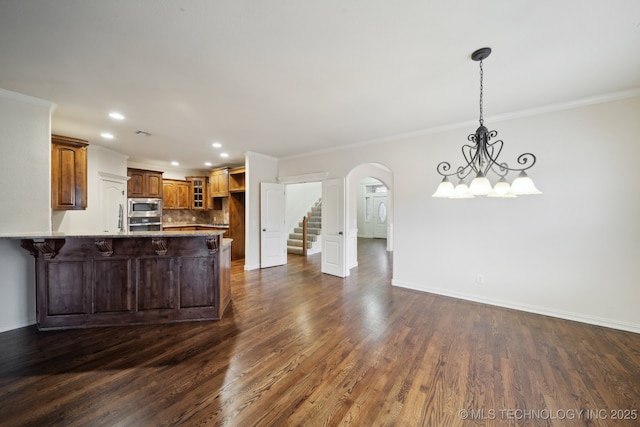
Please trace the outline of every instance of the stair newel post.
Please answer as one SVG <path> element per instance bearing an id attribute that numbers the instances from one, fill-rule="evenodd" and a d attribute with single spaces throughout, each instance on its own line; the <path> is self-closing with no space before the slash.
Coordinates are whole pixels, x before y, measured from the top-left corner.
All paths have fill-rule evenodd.
<path id="1" fill-rule="evenodd" d="M 303 238 L 303 242 L 302 255 L 305 256 L 307 255 L 307 237 L 308 217 L 304 215 L 303 220 L 303 228 L 302 232 Z"/>

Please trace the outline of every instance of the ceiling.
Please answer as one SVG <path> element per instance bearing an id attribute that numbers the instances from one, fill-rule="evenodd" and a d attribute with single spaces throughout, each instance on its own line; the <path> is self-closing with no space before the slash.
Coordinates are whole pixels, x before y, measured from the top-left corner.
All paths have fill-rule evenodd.
<path id="1" fill-rule="evenodd" d="M 250 151 L 281 158 L 445 126 L 478 119 L 479 65 L 469 58 L 474 49 L 490 45 L 494 52 L 484 63 L 484 115 L 488 117 L 640 88 L 640 0 L 498 0 L 494 1 L 452 0 L 252 0 L 1 0 L 0 5 L 0 88 L 55 102 L 52 132 L 85 139 L 128 155 L 131 162 L 155 164 L 167 171 L 170 161 L 180 162 L 180 168 L 205 169 L 205 160 L 214 166 L 243 163 L 243 152 Z M 122 112 L 126 120 L 116 121 L 107 116 L 110 111 Z M 100 137 L 102 131 L 114 134 L 112 141 Z M 211 146 L 216 140 L 224 146 L 219 150 Z M 220 158 L 220 151 L 229 152 L 230 158 Z M 149 132 L 150 136 L 136 135 L 137 130 Z"/>

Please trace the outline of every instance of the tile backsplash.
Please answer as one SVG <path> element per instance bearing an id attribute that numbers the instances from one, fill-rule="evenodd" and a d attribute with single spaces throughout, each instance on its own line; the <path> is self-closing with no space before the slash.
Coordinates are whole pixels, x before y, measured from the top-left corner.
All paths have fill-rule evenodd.
<path id="1" fill-rule="evenodd" d="M 228 201 L 224 200 L 222 204 L 222 210 L 163 210 L 163 224 L 177 223 L 180 224 L 186 223 L 209 224 L 229 224 L 229 218 Z"/>

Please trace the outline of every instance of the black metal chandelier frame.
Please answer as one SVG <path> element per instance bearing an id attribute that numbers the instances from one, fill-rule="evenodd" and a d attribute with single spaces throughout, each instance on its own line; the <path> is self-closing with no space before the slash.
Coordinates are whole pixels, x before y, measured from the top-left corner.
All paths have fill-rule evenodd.
<path id="1" fill-rule="evenodd" d="M 440 175 L 446 178 L 456 175 L 461 181 L 473 172 L 479 177 L 484 177 L 491 170 L 502 179 L 510 172 L 523 172 L 531 168 L 536 162 L 536 156 L 531 153 L 523 153 L 517 157 L 517 161 L 522 167 L 509 167 L 507 163 L 497 161 L 505 143 L 501 140 L 490 141 L 499 133 L 495 130 L 490 131 L 484 126 L 483 109 L 483 61 L 491 54 L 491 48 L 486 47 L 476 50 L 470 57 L 475 61 L 479 61 L 480 71 L 479 126 L 476 131 L 466 139 L 474 144 L 466 144 L 462 146 L 462 153 L 466 162 L 465 166 L 459 166 L 454 172 L 448 173 L 451 169 L 451 163 L 444 161 L 438 164 L 437 171 Z"/>

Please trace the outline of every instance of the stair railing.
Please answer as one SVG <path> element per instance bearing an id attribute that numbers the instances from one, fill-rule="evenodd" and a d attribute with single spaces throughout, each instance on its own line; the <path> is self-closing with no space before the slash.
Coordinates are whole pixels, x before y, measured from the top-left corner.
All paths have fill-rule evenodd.
<path id="1" fill-rule="evenodd" d="M 308 240 L 307 235 L 308 223 L 309 219 L 313 216 L 316 211 L 321 205 L 321 203 L 319 203 L 312 209 L 308 216 L 304 216 L 303 219 L 303 233 L 302 231 L 303 237 L 303 251 L 302 255 L 305 256 L 307 255 L 307 242 Z"/>

